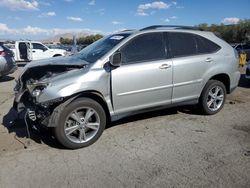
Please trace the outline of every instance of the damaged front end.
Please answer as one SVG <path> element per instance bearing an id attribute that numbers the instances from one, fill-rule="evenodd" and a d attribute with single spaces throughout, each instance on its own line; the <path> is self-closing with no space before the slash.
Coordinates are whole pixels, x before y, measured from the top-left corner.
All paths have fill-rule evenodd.
<path id="1" fill-rule="evenodd" d="M 64 74 L 70 73 L 86 67 L 86 65 L 79 64 L 64 64 L 66 65 L 61 64 L 57 65 L 49 64 L 47 65 L 29 67 L 22 73 L 17 81 L 14 89 L 15 93 L 14 108 L 18 113 L 20 118 L 24 119 L 26 115 L 34 124 L 39 125 L 49 126 L 49 119 L 53 111 L 58 105 L 67 100 L 67 96 L 61 96 L 57 93 L 57 89 L 53 89 L 52 85 L 61 85 L 53 82 L 57 77 L 63 83 Z"/>

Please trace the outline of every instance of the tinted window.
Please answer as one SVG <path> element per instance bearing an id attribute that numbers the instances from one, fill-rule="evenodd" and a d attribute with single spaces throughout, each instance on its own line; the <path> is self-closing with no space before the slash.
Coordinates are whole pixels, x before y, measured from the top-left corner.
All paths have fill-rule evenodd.
<path id="1" fill-rule="evenodd" d="M 33 49 L 35 49 L 46 50 L 47 48 L 41 44 L 37 43 L 32 43 L 33 47 Z"/>
<path id="2" fill-rule="evenodd" d="M 137 37 L 131 40 L 126 46 L 121 49 L 121 51 L 123 55 L 123 62 L 126 63 L 130 63 L 142 61 L 149 61 L 163 59 L 165 58 L 165 49 L 163 41 L 163 33 L 147 33 L 149 34 L 144 34 Z"/>
<path id="3" fill-rule="evenodd" d="M 218 51 L 220 48 L 220 46 L 219 46 L 213 42 L 203 37 L 196 35 L 195 36 L 197 44 L 197 52 L 198 54 L 211 53 Z"/>
<path id="4" fill-rule="evenodd" d="M 196 44 L 195 39 L 193 34 L 185 33 L 175 33 L 169 32 L 171 33 L 168 33 L 169 42 L 173 58 L 174 57 L 179 57 L 184 56 L 195 55 L 196 53 Z"/>

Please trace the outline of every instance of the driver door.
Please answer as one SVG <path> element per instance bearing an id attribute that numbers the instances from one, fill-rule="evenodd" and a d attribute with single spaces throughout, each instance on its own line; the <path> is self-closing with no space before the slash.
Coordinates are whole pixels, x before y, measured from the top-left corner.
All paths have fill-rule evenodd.
<path id="1" fill-rule="evenodd" d="M 159 32 L 153 33 L 143 34 L 132 39 L 125 46 L 120 49 L 122 56 L 122 62 L 121 66 L 111 71 L 112 93 L 114 109 L 116 114 L 128 112 L 163 105 L 170 104 L 171 102 L 173 86 L 172 79 L 172 60 L 167 57 L 163 33 Z"/>
<path id="2" fill-rule="evenodd" d="M 37 60 L 46 58 L 46 52 L 47 48 L 43 45 L 39 43 L 32 43 L 32 52 L 33 60 Z"/>

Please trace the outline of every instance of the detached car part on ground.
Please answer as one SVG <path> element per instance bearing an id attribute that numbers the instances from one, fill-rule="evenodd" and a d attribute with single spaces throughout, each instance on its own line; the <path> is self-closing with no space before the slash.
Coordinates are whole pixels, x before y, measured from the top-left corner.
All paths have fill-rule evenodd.
<path id="1" fill-rule="evenodd" d="M 12 51 L 3 45 L 0 45 L 0 77 L 5 76 L 12 73 L 17 70 L 17 66 L 14 60 L 14 56 Z"/>
<path id="2" fill-rule="evenodd" d="M 155 26 L 136 31 L 125 31 L 105 37 L 82 50 L 79 54 L 69 57 L 60 57 L 36 62 L 26 65 L 18 80 L 15 88 L 16 94 L 14 106 L 19 113 L 26 113 L 31 121 L 38 126 L 45 126 L 53 128 L 58 141 L 67 148 L 78 148 L 88 146 L 93 143 L 99 138 L 108 122 L 117 120 L 123 117 L 151 110 L 186 104 L 198 104 L 203 113 L 211 115 L 220 111 L 224 104 L 227 93 L 231 93 L 238 85 L 240 74 L 238 70 L 238 54 L 231 46 L 212 33 L 196 30 L 192 28 L 182 27 Z"/>

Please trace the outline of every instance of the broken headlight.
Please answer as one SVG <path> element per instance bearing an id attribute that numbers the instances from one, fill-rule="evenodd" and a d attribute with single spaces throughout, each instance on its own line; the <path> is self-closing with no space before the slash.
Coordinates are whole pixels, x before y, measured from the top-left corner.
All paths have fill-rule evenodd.
<path id="1" fill-rule="evenodd" d="M 46 87 L 50 85 L 50 83 L 48 82 L 27 82 L 26 85 L 27 88 L 30 93 L 33 97 L 36 97 L 40 95 L 41 93 Z"/>

